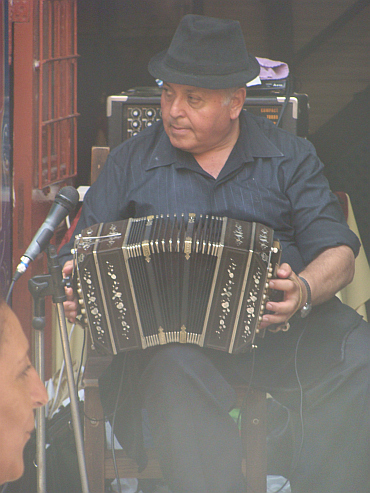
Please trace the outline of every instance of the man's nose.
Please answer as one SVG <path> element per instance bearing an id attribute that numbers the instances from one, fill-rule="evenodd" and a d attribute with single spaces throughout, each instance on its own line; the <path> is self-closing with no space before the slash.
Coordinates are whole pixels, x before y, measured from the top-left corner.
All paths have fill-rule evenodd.
<path id="1" fill-rule="evenodd" d="M 171 104 L 170 111 L 170 116 L 173 118 L 177 118 L 185 115 L 185 108 L 184 99 L 180 96 L 176 96 L 173 100 Z"/>

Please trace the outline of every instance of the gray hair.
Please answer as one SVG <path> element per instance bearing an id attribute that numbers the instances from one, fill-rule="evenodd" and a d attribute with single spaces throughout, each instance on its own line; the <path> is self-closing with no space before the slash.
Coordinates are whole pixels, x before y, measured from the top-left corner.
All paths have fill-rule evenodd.
<path id="1" fill-rule="evenodd" d="M 223 89 L 224 94 L 223 105 L 227 106 L 230 103 L 233 96 L 236 91 L 242 88 L 243 89 L 245 89 L 245 86 L 236 86 L 238 87 L 226 88 L 228 89 Z"/>

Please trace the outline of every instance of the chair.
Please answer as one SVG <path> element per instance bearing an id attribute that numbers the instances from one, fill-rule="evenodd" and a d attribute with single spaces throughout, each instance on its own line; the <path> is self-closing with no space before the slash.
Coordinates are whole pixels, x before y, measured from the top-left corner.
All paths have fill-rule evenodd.
<path id="1" fill-rule="evenodd" d="M 105 439 L 105 423 L 99 394 L 98 381 L 99 377 L 111 362 L 111 358 L 100 356 L 88 345 L 85 369 L 83 378 L 84 394 L 84 441 L 87 473 L 90 493 L 103 493 L 106 479 L 115 479 L 115 471 L 113 461 L 112 452 L 106 448 Z M 238 397 L 238 406 L 241 410 L 241 432 L 244 454 L 242 469 L 248 480 L 247 493 L 266 493 L 267 461 L 266 439 L 267 419 L 266 393 L 252 388 L 247 389 L 247 385 L 236 385 L 235 389 Z M 139 474 L 136 462 L 128 457 L 123 450 L 116 450 L 116 455 L 119 478 L 158 479 L 162 477 L 160 467 L 153 450 L 147 450 L 149 461 L 146 469 Z M 97 178 L 98 172 L 102 167 L 109 152 L 109 148 L 93 147 L 92 152 L 92 182 Z M 248 399 L 244 398 L 248 389 Z"/>
<path id="2" fill-rule="evenodd" d="M 105 480 L 115 478 L 115 473 L 112 452 L 106 449 L 105 440 L 105 422 L 99 395 L 98 380 L 99 376 L 110 363 L 111 358 L 94 355 L 91 349 L 87 358 L 83 380 L 85 396 L 84 401 L 84 439 L 87 474 L 91 493 L 103 493 Z M 247 493 L 266 493 L 267 462 L 266 441 L 266 393 L 252 388 L 248 389 L 248 400 L 244 400 L 247 386 L 239 385 L 235 387 L 238 398 L 238 405 L 241 409 L 241 433 L 244 451 L 242 469 L 248 480 Z M 116 459 L 120 478 L 157 479 L 162 477 L 160 467 L 153 450 L 146 449 L 149 461 L 146 469 L 139 474 L 136 462 L 128 457 L 123 450 L 116 450 Z"/>
<path id="3" fill-rule="evenodd" d="M 350 229 L 360 238 L 361 248 L 359 254 L 356 258 L 355 265 L 355 274 L 352 282 L 337 294 L 341 301 L 354 309 L 366 320 L 368 320 L 368 316 L 366 306 L 367 301 L 370 299 L 370 285 L 369 281 L 370 277 L 370 268 L 365 251 L 363 247 L 357 224 L 349 196 L 344 192 L 335 192 L 338 198 Z"/>

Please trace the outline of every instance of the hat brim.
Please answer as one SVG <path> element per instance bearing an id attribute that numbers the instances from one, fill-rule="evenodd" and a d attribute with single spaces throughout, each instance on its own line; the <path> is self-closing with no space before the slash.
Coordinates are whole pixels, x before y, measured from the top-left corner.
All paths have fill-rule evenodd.
<path id="1" fill-rule="evenodd" d="M 169 66 L 165 62 L 167 50 L 165 50 L 152 57 L 148 66 L 149 73 L 154 77 L 163 81 L 173 83 L 211 89 L 224 89 L 243 86 L 257 77 L 260 73 L 260 66 L 256 58 L 249 54 L 247 63 L 248 69 L 235 73 L 218 75 L 186 73 Z"/>

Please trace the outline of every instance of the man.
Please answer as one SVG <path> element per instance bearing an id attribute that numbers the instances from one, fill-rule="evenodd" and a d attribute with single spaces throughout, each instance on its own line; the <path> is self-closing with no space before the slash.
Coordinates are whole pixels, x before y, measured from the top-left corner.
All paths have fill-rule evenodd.
<path id="1" fill-rule="evenodd" d="M 161 104 L 163 120 L 113 150 L 99 178 L 87 195 L 76 232 L 90 224 L 153 214 L 202 213 L 260 222 L 272 227 L 283 248 L 282 264 L 270 286 L 285 293 L 283 301 L 267 303 L 269 314 L 263 315 L 262 328 L 275 324 L 288 330 L 267 333 L 253 354 L 232 355 L 187 344 L 170 344 L 141 352 L 138 387 L 142 403 L 148 412 L 152 435 L 160 457 L 163 475 L 172 493 L 220 493 L 245 491 L 245 481 L 241 471 L 241 453 L 237 427 L 228 414 L 236 399 L 228 379 L 245 377 L 254 364 L 254 383 L 269 391 L 296 416 L 295 463 L 288 473 L 293 493 L 369 492 L 370 488 L 368 468 L 370 439 L 367 408 L 369 401 L 369 326 L 354 312 L 333 296 L 352 280 L 359 241 L 348 228 L 337 201 L 323 176 L 322 165 L 310 143 L 279 129 L 266 119 L 253 116 L 242 110 L 246 94 L 245 85 L 259 74 L 258 62 L 246 50 L 239 22 L 189 15 L 183 18 L 168 49 L 152 58 L 148 69 L 154 77 L 163 81 Z M 73 293 L 68 289 L 67 316 L 73 320 L 77 312 Z M 69 260 L 63 269 L 67 275 L 73 269 Z M 67 246 L 61 254 L 70 253 Z"/>

